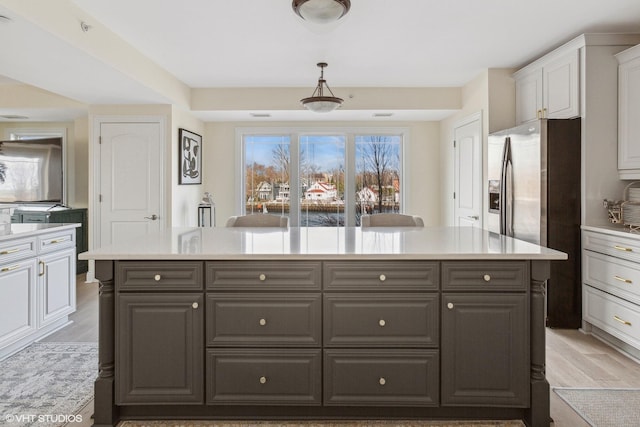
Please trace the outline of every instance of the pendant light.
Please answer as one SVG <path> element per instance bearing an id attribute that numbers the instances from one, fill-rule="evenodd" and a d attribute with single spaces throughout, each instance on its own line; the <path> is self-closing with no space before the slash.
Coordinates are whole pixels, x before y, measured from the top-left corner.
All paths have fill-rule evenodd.
<path id="1" fill-rule="evenodd" d="M 346 14 L 350 8 L 350 0 L 293 0 L 292 5 L 293 10 L 302 18 L 313 23 L 322 24 L 328 23 L 336 21 Z"/>
<path id="2" fill-rule="evenodd" d="M 320 62 L 316 65 L 321 68 L 321 73 L 318 84 L 311 97 L 308 97 L 301 100 L 302 105 L 311 111 L 316 112 L 323 113 L 332 111 L 341 106 L 344 100 L 335 96 L 327 84 L 323 76 L 323 69 L 329 64 Z M 323 88 L 325 85 L 331 96 L 325 96 L 323 92 Z"/>

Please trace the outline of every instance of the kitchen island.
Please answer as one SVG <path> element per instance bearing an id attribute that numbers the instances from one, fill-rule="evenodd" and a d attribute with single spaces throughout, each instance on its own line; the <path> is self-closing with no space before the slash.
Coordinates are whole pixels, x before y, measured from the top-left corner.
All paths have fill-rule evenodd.
<path id="1" fill-rule="evenodd" d="M 567 259 L 563 253 L 475 228 L 391 228 L 369 229 L 341 228 L 244 229 L 240 228 L 174 228 L 133 241 L 84 253 L 80 258 L 96 260 L 96 276 L 100 281 L 99 372 L 95 387 L 95 425 L 114 425 L 121 419 L 481 419 L 524 420 L 529 426 L 549 426 L 549 385 L 545 377 L 544 300 L 550 263 Z"/>

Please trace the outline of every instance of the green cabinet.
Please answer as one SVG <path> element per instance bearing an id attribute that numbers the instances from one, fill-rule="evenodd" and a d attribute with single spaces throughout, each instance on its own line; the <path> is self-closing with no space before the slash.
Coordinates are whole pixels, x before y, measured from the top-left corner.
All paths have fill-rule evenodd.
<path id="1" fill-rule="evenodd" d="M 76 273 L 83 273 L 88 271 L 88 260 L 78 260 L 77 255 L 88 250 L 87 208 L 56 210 L 29 210 L 17 208 L 12 215 L 11 221 L 15 223 L 78 223 L 82 225 L 76 230 Z"/>

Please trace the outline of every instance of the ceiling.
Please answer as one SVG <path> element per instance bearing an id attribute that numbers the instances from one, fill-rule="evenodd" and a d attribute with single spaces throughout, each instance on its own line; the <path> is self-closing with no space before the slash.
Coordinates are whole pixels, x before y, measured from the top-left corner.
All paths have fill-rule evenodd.
<path id="1" fill-rule="evenodd" d="M 47 0 L 81 9 L 82 21 L 91 27 L 106 27 L 143 55 L 190 88 L 255 88 L 286 87 L 307 88 L 310 97 L 320 75 L 316 62 L 326 61 L 325 77 L 336 96 L 348 98 L 339 88 L 376 87 L 460 87 L 488 68 L 518 68 L 578 35 L 587 32 L 640 32 L 640 0 L 449 0 L 353 0 L 350 12 L 337 23 L 326 26 L 314 25 L 301 20 L 292 10 L 290 0 L 57 0 Z M 16 0 L 0 0 L 0 15 L 8 16 L 13 22 L 0 24 L 0 36 L 11 31 L 12 42 L 0 45 L 0 74 L 85 103 L 171 103 L 163 94 L 113 67 L 105 66 L 106 59 L 97 57 L 65 37 L 64 30 L 53 31 L 25 12 Z M 371 112 L 342 111 L 321 115 L 308 112 L 301 108 L 279 116 L 292 120 L 326 119 L 358 119 L 362 113 L 370 120 Z M 48 73 L 47 67 L 34 67 L 33 58 L 50 58 L 53 52 L 61 63 L 71 64 L 70 74 Z M 450 111 L 407 111 L 395 111 L 393 120 L 416 119 L 441 119 Z M 205 120 L 238 120 L 237 111 L 201 111 L 197 115 Z M 18 64 L 8 59 L 28 49 L 30 56 Z M 83 73 L 73 74 L 73 69 L 83 69 Z M 0 114 L 8 114 L 0 104 Z M 0 79 L 0 90 L 7 82 Z"/>

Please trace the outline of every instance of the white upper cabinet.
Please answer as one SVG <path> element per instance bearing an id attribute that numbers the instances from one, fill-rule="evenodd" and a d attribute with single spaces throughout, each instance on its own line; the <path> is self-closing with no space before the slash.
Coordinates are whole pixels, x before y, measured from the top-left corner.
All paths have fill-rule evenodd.
<path id="1" fill-rule="evenodd" d="M 580 90 L 579 49 L 573 47 L 567 50 L 556 50 L 514 74 L 516 86 L 516 120 L 519 124 L 542 118 L 571 118 L 580 116 L 580 109 L 579 96 Z"/>
<path id="2" fill-rule="evenodd" d="M 621 179 L 640 179 L 640 44 L 615 55 L 619 62 L 618 73 L 618 100 L 619 104 L 618 113 L 618 171 Z"/>

